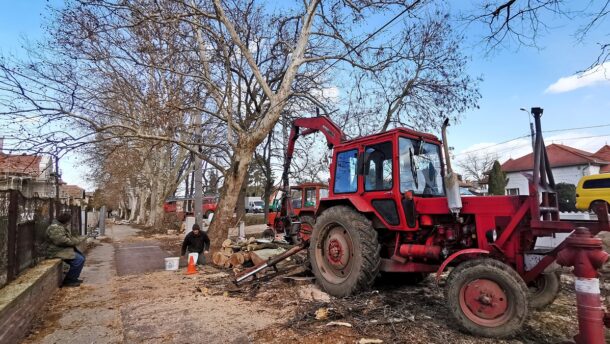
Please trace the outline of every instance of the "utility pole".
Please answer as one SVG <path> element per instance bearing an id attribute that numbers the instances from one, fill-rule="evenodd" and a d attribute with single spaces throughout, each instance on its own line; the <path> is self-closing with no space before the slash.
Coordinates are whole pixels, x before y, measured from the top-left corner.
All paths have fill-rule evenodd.
<path id="1" fill-rule="evenodd" d="M 532 121 L 531 122 L 530 113 L 524 108 L 520 108 L 520 110 L 526 112 L 527 114 L 530 127 L 530 134 L 532 146 L 533 151 L 535 146 L 535 142 L 534 125 Z"/>

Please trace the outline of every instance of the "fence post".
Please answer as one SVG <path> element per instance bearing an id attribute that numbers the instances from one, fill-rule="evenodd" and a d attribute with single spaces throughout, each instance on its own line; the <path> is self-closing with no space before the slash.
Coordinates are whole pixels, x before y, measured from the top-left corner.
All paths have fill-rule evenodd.
<path id="1" fill-rule="evenodd" d="M 18 206 L 18 194 L 15 190 L 10 190 L 8 213 L 8 217 L 7 250 L 7 283 L 13 281 L 17 274 L 17 259 L 16 255 L 17 253 L 16 249 L 17 235 Z"/>

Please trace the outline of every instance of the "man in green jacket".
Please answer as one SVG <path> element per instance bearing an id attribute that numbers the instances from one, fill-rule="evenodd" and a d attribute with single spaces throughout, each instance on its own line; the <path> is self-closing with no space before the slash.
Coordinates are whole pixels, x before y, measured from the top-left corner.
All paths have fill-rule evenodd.
<path id="1" fill-rule="evenodd" d="M 69 213 L 61 213 L 47 229 L 46 233 L 49 240 L 47 255 L 48 258 L 60 258 L 65 262 L 71 266 L 63 282 L 62 286 L 69 287 L 79 287 L 82 282 L 79 277 L 85 262 L 85 256 L 76 248 L 85 238 L 76 237 L 72 235 L 68 227 L 71 217 Z"/>

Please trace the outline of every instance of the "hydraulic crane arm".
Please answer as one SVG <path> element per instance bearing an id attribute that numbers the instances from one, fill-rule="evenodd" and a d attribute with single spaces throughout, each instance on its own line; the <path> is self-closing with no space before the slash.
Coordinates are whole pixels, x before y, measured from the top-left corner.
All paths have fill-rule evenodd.
<path id="1" fill-rule="evenodd" d="M 287 195 L 289 192 L 289 183 L 288 176 L 295 145 L 297 139 L 301 136 L 305 136 L 316 132 L 320 132 L 325 135 L 329 149 L 336 145 L 346 141 L 345 133 L 328 117 L 324 116 L 316 116 L 318 117 L 306 118 L 300 118 L 293 121 L 292 127 L 287 146 L 285 157 L 284 167 L 282 177 L 283 190 Z"/>

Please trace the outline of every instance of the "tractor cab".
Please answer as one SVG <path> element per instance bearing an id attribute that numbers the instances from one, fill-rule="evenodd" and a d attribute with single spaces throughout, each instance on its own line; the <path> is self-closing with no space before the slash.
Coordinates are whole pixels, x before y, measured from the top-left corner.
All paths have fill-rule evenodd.
<path id="1" fill-rule="evenodd" d="M 334 152 L 330 183 L 329 203 L 341 200 L 348 202 L 363 212 L 376 214 L 375 219 L 379 219 L 386 228 L 396 230 L 404 230 L 409 228 L 408 210 L 404 200 L 407 193 L 415 197 L 428 198 L 445 196 L 443 177 L 443 160 L 441 150 L 442 144 L 435 136 L 403 128 L 397 128 L 384 133 L 360 138 L 334 147 Z M 323 206 L 318 211 L 325 210 Z"/>

